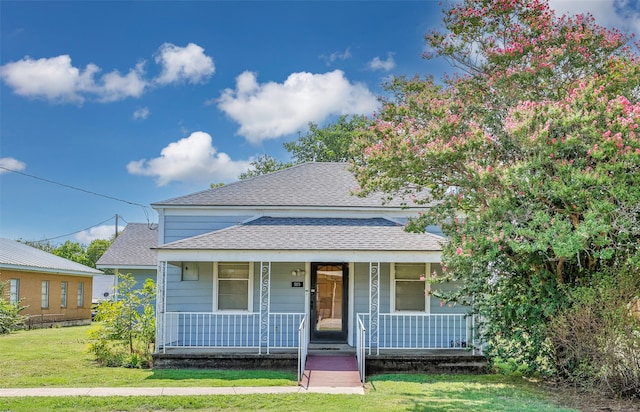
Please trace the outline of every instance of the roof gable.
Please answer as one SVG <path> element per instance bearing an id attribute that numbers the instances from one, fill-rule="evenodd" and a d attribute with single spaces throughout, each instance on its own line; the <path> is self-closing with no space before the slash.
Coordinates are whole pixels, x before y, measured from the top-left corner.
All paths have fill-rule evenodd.
<path id="1" fill-rule="evenodd" d="M 98 261 L 96 266 L 105 268 L 110 267 L 115 268 L 119 267 L 140 266 L 156 266 L 156 252 L 152 249 L 158 244 L 158 234 L 157 227 L 151 228 L 148 224 L 136 223 L 129 223 Z"/>
<path id="2" fill-rule="evenodd" d="M 397 208 L 403 205 L 402 201 L 398 199 L 383 205 L 383 195 L 378 195 L 363 197 L 358 197 L 352 193 L 358 189 L 358 184 L 347 163 L 309 162 L 271 173 L 236 182 L 223 186 L 156 203 L 152 206 L 222 206 L 226 207 L 239 206 L 280 207 L 309 207 L 320 208 L 324 207 Z"/>
<path id="3" fill-rule="evenodd" d="M 66 274 L 92 276 L 104 273 L 98 270 L 35 248 L 19 242 L 4 238 L 0 238 L 0 268 L 19 270 Z"/>

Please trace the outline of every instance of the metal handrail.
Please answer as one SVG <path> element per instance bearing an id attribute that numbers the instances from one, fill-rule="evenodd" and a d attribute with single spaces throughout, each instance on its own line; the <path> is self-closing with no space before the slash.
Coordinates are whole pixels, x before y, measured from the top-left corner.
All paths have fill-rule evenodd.
<path id="1" fill-rule="evenodd" d="M 366 329 L 362 320 L 358 317 L 358 331 L 356 335 L 356 353 L 359 373 L 361 382 L 364 383 L 365 381 L 365 350 L 366 348 L 365 343 Z"/>
<path id="2" fill-rule="evenodd" d="M 305 315 L 302 319 L 298 329 L 298 382 L 300 383 L 302 379 L 305 369 L 308 350 L 309 334 L 307 316 Z"/>

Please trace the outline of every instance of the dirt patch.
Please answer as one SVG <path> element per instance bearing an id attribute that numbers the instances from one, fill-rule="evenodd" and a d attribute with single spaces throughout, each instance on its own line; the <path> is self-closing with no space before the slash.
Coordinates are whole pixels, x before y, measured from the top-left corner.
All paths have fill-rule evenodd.
<path id="1" fill-rule="evenodd" d="M 615 399 L 599 393 L 576 388 L 560 384 L 544 384 L 548 392 L 558 405 L 576 409 L 585 412 L 636 412 L 640 411 L 640 397 L 633 400 L 623 399 Z"/>

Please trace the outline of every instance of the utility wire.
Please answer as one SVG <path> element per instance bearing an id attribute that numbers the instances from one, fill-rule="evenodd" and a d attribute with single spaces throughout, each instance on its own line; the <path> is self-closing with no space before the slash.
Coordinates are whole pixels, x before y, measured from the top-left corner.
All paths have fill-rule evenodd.
<path id="1" fill-rule="evenodd" d="M 105 220 L 101 222 L 80 230 L 70 233 L 50 238 L 37 241 L 40 242 L 46 242 L 57 239 L 70 236 L 78 233 L 86 231 L 94 227 L 101 225 L 110 221 L 114 219 L 114 217 L 110 217 L 110 218 Z"/>
<path id="2" fill-rule="evenodd" d="M 85 189 L 62 183 L 51 180 L 26 173 L 12 169 L 1 166 L 0 165 L 0 169 L 18 174 L 49 183 L 68 188 L 101 197 L 137 206 L 142 207 L 145 211 L 145 215 L 147 214 L 146 212 L 147 206 L 139 203 L 129 201 L 115 197 L 98 193 Z"/>

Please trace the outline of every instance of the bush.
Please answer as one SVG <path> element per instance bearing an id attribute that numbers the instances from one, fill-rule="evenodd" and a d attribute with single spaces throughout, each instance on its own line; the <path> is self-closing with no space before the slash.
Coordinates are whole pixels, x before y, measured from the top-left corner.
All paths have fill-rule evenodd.
<path id="1" fill-rule="evenodd" d="M 574 305 L 556 318 L 551 327 L 550 334 L 555 350 L 559 377 L 579 386 L 589 389 L 596 389 L 617 397 L 640 397 L 640 318 L 631 309 L 639 295 L 640 289 L 639 281 L 631 273 L 614 278 L 603 278 L 598 284 L 583 288 L 574 294 Z"/>
<path id="2" fill-rule="evenodd" d="M 151 366 L 151 356 L 155 341 L 155 316 L 153 304 L 155 296 L 155 285 L 151 278 L 147 280 L 141 289 L 135 289 L 136 282 L 131 275 L 118 274 L 118 285 L 115 291 L 116 301 L 103 301 L 98 305 L 95 320 L 100 323 L 89 331 L 89 351 L 93 353 L 97 362 L 105 366 L 117 366 L 142 368 Z"/>
<path id="3" fill-rule="evenodd" d="M 0 334 L 6 334 L 18 329 L 23 329 L 26 317 L 19 313 L 25 308 L 19 305 L 21 303 L 10 303 L 4 298 L 7 282 L 0 282 Z"/>

